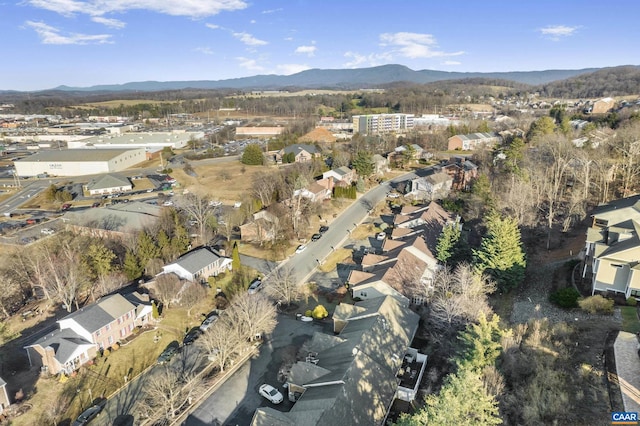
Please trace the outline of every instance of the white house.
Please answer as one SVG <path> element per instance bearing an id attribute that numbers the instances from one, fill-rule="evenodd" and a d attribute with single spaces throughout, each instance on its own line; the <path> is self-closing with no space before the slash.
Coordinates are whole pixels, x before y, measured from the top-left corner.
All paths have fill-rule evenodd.
<path id="1" fill-rule="evenodd" d="M 216 276 L 221 273 L 232 269 L 232 259 L 222 256 L 211 248 L 204 246 L 195 249 L 183 255 L 174 262 L 163 267 L 163 273 L 174 273 L 182 279 L 190 281 L 206 280 L 209 276 Z"/>

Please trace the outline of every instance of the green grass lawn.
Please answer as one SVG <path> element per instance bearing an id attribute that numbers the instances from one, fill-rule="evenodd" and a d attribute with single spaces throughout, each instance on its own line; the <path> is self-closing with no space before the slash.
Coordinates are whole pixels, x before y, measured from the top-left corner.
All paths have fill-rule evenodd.
<path id="1" fill-rule="evenodd" d="M 636 333 L 640 332 L 640 321 L 637 314 L 637 308 L 633 306 L 621 306 L 622 322 L 622 330 L 631 333 Z"/>

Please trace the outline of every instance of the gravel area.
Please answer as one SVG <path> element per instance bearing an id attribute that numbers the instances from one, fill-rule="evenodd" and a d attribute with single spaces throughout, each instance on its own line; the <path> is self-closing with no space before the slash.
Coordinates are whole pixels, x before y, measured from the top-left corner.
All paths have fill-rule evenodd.
<path id="1" fill-rule="evenodd" d="M 608 315 L 593 315 L 585 312 L 579 309 L 566 310 L 558 307 L 551 303 L 548 298 L 553 286 L 553 274 L 554 270 L 562 265 L 566 261 L 562 260 L 530 270 L 528 279 L 519 289 L 514 301 L 513 308 L 511 315 L 511 323 L 527 323 L 530 319 L 541 318 L 547 318 L 551 323 L 564 322 L 572 322 L 591 319 L 600 319 L 613 320 L 621 324 L 622 320 L 620 311 L 617 307 L 614 311 L 613 317 Z"/>

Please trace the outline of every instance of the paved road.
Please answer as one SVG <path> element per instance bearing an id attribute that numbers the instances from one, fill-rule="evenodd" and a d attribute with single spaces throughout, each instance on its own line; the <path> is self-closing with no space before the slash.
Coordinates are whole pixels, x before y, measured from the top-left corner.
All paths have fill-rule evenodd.
<path id="1" fill-rule="evenodd" d="M 283 359 L 294 355 L 300 345 L 312 336 L 315 331 L 322 331 L 328 324 L 309 323 L 295 320 L 294 316 L 279 315 L 278 324 L 272 335 L 268 336 L 261 348 L 258 356 L 248 362 L 235 373 L 191 414 L 183 424 L 187 426 L 200 426 L 216 424 L 215 421 L 228 425 L 249 425 L 256 408 L 263 406 L 269 406 L 281 411 L 289 411 L 293 404 L 287 398 L 286 390 L 277 379 L 277 374 L 282 364 Z M 258 387 L 264 383 L 268 383 L 279 389 L 285 398 L 282 404 L 276 405 L 272 404 L 258 394 Z"/>

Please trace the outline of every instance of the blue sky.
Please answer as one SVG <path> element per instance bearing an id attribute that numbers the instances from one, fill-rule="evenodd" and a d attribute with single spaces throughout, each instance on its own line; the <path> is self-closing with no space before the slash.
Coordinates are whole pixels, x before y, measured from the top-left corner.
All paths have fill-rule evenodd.
<path id="1" fill-rule="evenodd" d="M 392 63 L 403 64 L 415 70 L 476 71 L 480 72 L 586 68 L 638 64 L 640 32 L 637 19 L 640 14 L 640 2 L 634 0 L 609 2 L 600 0 L 483 0 L 435 1 L 429 0 L 126 0 L 0 0 L 0 32 L 4 53 L 0 73 L 0 90 L 39 90 L 64 85 L 81 87 L 151 80 L 215 80 L 265 74 L 289 74 L 312 68 L 360 68 Z"/>

